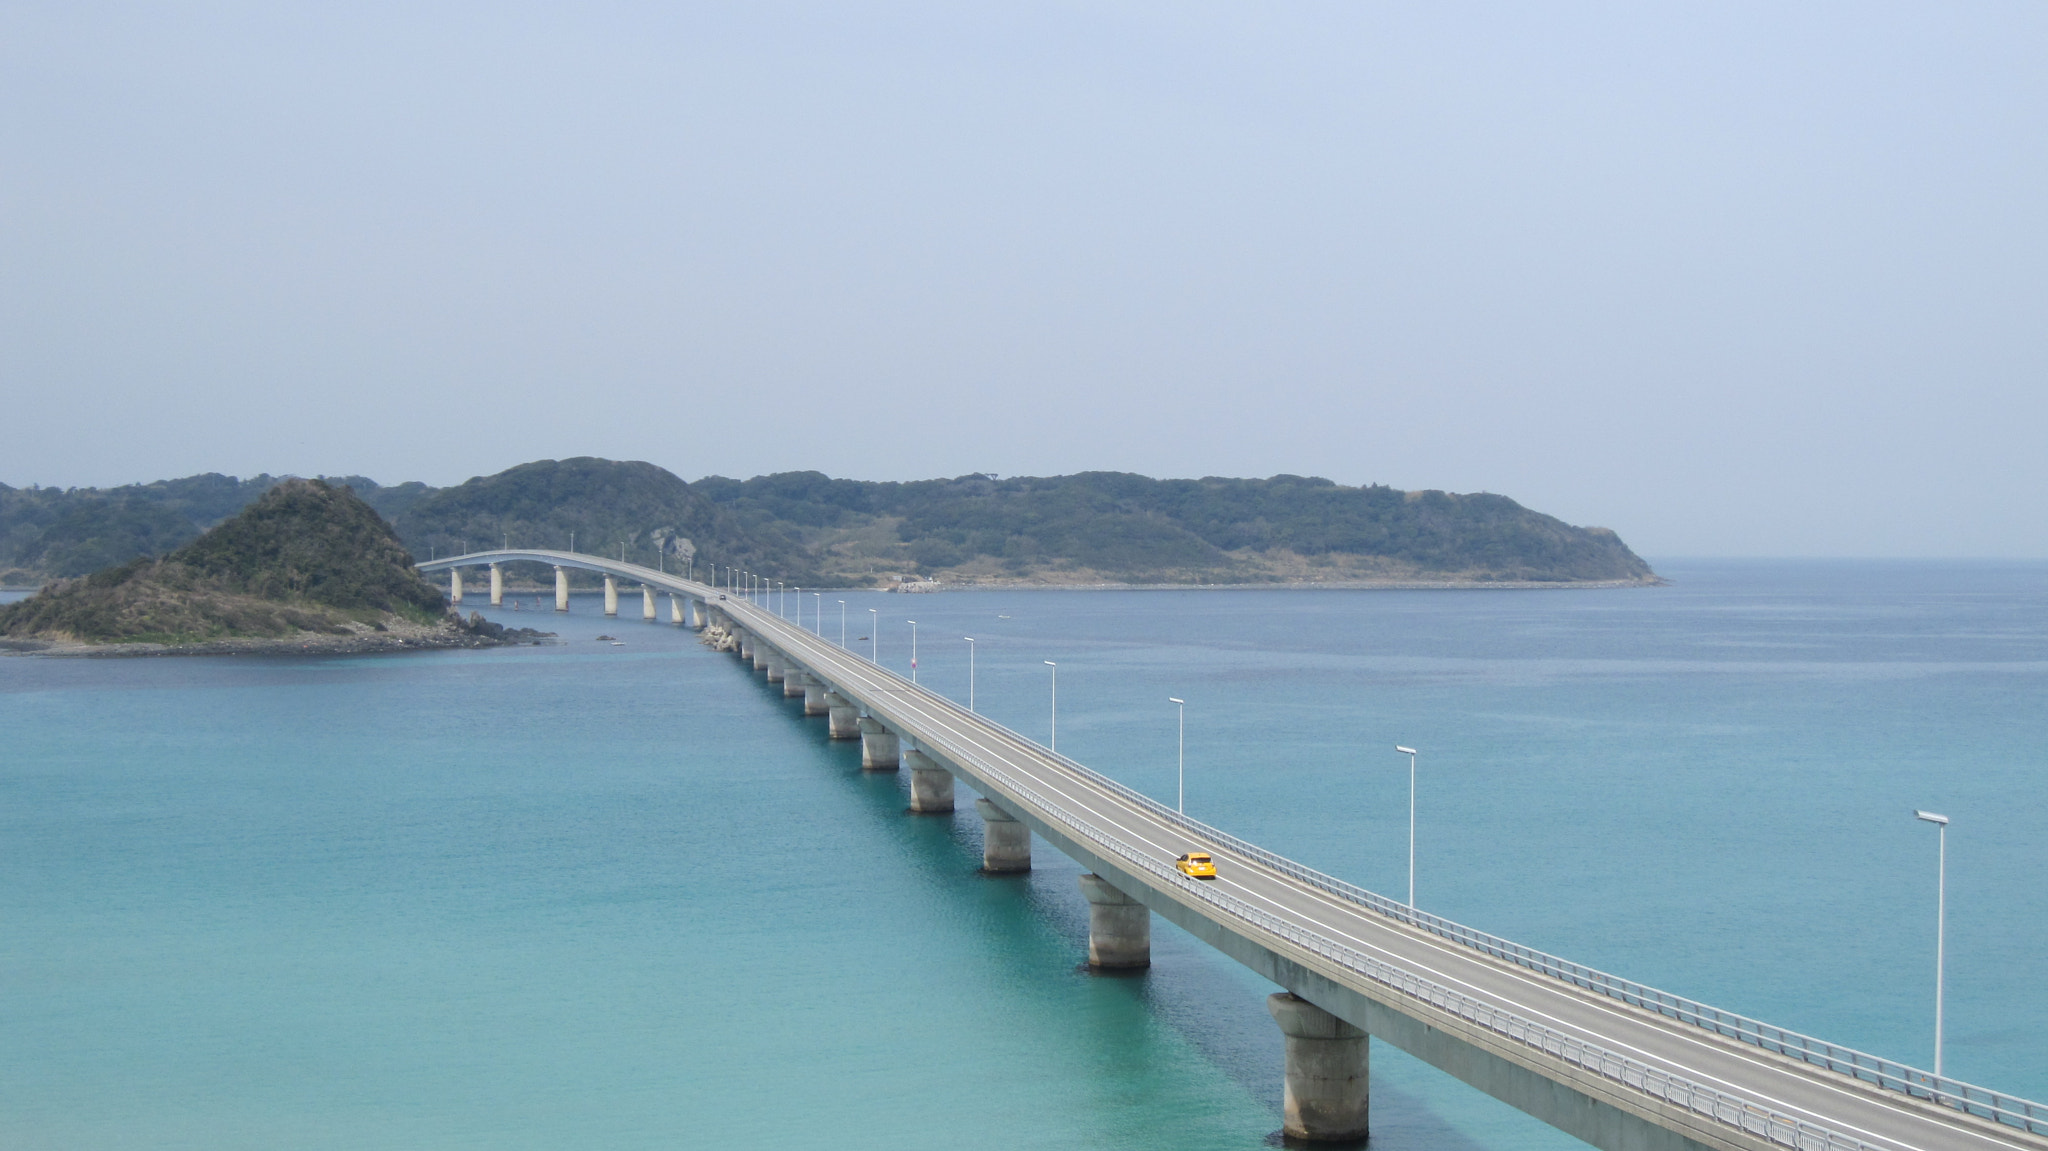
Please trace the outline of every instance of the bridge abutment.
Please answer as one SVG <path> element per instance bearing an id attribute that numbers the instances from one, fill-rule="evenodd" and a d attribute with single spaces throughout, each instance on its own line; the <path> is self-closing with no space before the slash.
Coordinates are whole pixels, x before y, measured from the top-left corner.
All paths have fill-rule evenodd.
<path id="1" fill-rule="evenodd" d="M 869 716 L 861 716 L 858 722 L 862 738 L 862 766 L 864 770 L 894 771 L 898 769 L 904 757 L 901 750 L 899 737 L 879 721 Z M 949 797 L 947 810 L 951 810 Z"/>
<path id="2" fill-rule="evenodd" d="M 554 566 L 555 586 L 555 611 L 560 612 L 567 612 L 569 608 L 569 587 L 567 573 L 563 567 Z"/>
<path id="3" fill-rule="evenodd" d="M 1090 924 L 1088 960 L 1090 968 L 1121 970 L 1147 968 L 1150 963 L 1150 910 L 1095 874 L 1084 874 L 1079 877 L 1079 887 L 1090 905 Z"/>
<path id="4" fill-rule="evenodd" d="M 825 698 L 828 710 L 828 738 L 835 740 L 847 740 L 859 738 L 858 710 L 850 700 L 836 692 L 828 692 Z"/>
<path id="5" fill-rule="evenodd" d="M 1031 833 L 1029 827 L 1018 821 L 1009 813 L 986 798 L 977 798 L 975 807 L 984 820 L 984 871 L 1003 874 L 1027 872 L 1031 869 Z"/>
<path id="6" fill-rule="evenodd" d="M 1369 1103 L 1369 1037 L 1366 1032 L 1290 992 L 1268 995 L 1267 1008 L 1285 1035 L 1285 1079 L 1282 1132 L 1290 1138 L 1322 1142 L 1354 1142 L 1367 1138 Z"/>
<path id="7" fill-rule="evenodd" d="M 946 814 L 955 811 L 954 780 L 952 774 L 918 749 L 910 748 L 902 752 L 902 763 L 910 772 L 910 811 L 919 814 Z"/>
<path id="8" fill-rule="evenodd" d="M 490 604 L 494 607 L 502 607 L 504 588 L 503 583 L 503 574 L 499 563 L 494 562 L 489 565 L 490 583 Z"/>
<path id="9" fill-rule="evenodd" d="M 615 577 L 607 574 L 604 578 L 604 615 L 608 617 L 616 617 L 618 613 L 618 595 Z"/>

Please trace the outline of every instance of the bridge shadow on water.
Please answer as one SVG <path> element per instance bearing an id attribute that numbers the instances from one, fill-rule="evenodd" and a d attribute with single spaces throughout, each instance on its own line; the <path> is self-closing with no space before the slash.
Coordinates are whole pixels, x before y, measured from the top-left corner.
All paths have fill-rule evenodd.
<path id="1" fill-rule="evenodd" d="M 860 822 L 864 840 L 875 846 L 866 866 L 906 868 L 922 876 L 949 919 L 972 925 L 986 946 L 985 980 L 1078 993 L 1085 1005 L 1079 1014 L 1081 1059 L 1098 1067 L 1114 1093 L 1142 1097 L 1147 1076 L 1133 1073 L 1128 1055 L 1138 1045 L 1154 1058 L 1177 1047 L 1206 1064 L 1270 1116 L 1271 1133 L 1247 1138 L 1246 1146 L 1335 1147 L 1284 1139 L 1278 1131 L 1282 1101 L 1283 1040 L 1263 1001 L 1276 987 L 1165 920 L 1153 917 L 1153 966 L 1138 972 L 1097 972 L 1087 966 L 1088 911 L 1078 887 L 1080 866 L 1035 836 L 1032 871 L 1017 876 L 982 871 L 982 821 L 973 809 L 974 791 L 963 782 L 956 784 L 956 811 L 942 815 L 909 812 L 907 771 L 862 771 L 859 740 L 827 741 L 824 717 L 804 717 L 801 698 L 791 698 L 743 663 L 733 670 L 750 678 L 771 710 L 816 742 L 848 806 L 837 815 Z M 1374 1044 L 1373 1148 L 1483 1151 L 1487 1146 L 1445 1120 L 1422 1096 L 1385 1081 L 1378 1068 L 1409 1057 L 1383 1044 Z M 1149 1075 L 1173 1075 L 1174 1068 L 1152 1068 Z"/>

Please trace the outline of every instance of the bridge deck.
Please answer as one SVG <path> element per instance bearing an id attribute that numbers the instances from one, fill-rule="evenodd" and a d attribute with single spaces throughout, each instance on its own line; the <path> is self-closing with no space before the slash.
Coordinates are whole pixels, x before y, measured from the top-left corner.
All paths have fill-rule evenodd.
<path id="1" fill-rule="evenodd" d="M 576 556 L 577 563 L 705 600 L 951 767 L 975 787 L 1089 865 L 1102 863 L 1144 887 L 1128 893 L 1184 925 L 1218 925 L 1224 933 L 1394 1009 L 1567 1084 L 1639 1099 L 1629 1110 L 1710 1145 L 1755 1146 L 1758 1136 L 1779 1146 L 1976 1151 L 2048 1147 L 2048 1140 L 1743 1043 L 1513 964 L 1391 918 L 1211 840 L 1173 814 L 1072 766 L 1040 746 L 743 599 L 721 601 L 718 589 L 629 565 Z M 1188 880 L 1169 868 L 1175 856 L 1192 849 L 1214 853 L 1221 877 L 1208 883 Z M 1250 953 L 1226 939 L 1218 945 L 1242 960 Z M 563 553 L 521 553 L 518 558 L 543 558 Z"/>

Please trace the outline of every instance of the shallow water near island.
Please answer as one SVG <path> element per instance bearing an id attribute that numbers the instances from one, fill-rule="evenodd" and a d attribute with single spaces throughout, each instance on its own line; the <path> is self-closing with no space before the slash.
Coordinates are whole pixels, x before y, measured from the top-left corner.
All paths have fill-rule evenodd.
<path id="1" fill-rule="evenodd" d="M 503 622 L 561 631 L 562 645 L 380 658 L 0 659 L 0 1146 L 28 1148 L 863 1147 L 1260 1148 L 1278 1125 L 1280 1042 L 1261 1000 L 1271 986 L 1157 920 L 1153 969 L 1141 978 L 1089 977 L 1076 868 L 1040 843 L 1028 878 L 980 876 L 978 818 L 907 816 L 902 779 L 872 774 L 759 678 L 670 625 L 600 617 L 596 597 L 578 596 L 572 614 L 482 609 Z M 1177 696 L 1186 699 L 1189 813 L 1343 877 L 1400 896 L 1407 885 L 1408 766 L 1393 744 L 1419 747 L 1417 899 L 1424 908 L 1705 1001 L 1919 1065 L 1931 1060 L 1936 845 L 1915 806 L 1950 815 L 1947 1070 L 2034 1099 L 2048 1096 L 2048 1010 L 2038 986 L 2048 935 L 2048 564 L 1671 561 L 1672 587 L 1597 591 L 1256 591 L 804 593 L 804 618 L 853 646 L 907 672 L 915 618 L 920 681 L 964 701 L 972 634 L 976 707 L 1036 739 L 1049 735 L 1049 659 L 1059 662 L 1059 749 L 1171 803 Z M 1373 1050 L 1375 1148 L 1562 1149 L 1581 1145 L 1382 1044 Z"/>

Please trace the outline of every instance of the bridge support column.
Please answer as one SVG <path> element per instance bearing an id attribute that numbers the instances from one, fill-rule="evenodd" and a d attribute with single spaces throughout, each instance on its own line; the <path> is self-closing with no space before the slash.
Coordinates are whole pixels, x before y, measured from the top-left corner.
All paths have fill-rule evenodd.
<path id="1" fill-rule="evenodd" d="M 669 597 L 671 624 L 680 625 L 685 624 L 684 602 L 682 597 L 672 594 Z"/>
<path id="2" fill-rule="evenodd" d="M 655 596 L 654 590 L 648 586 L 643 586 L 643 620 L 647 622 L 653 622 L 657 619 Z"/>
<path id="3" fill-rule="evenodd" d="M 740 629 L 738 633 L 739 646 L 738 651 L 743 661 L 751 662 L 755 655 L 755 640 L 750 632 Z"/>
<path id="4" fill-rule="evenodd" d="M 1090 906 L 1089 966 L 1100 969 L 1134 969 L 1150 967 L 1150 910 L 1095 874 L 1084 874 L 1079 877 L 1079 885 Z"/>
<path id="5" fill-rule="evenodd" d="M 828 738 L 835 740 L 846 740 L 859 738 L 858 711 L 852 702 L 836 692 L 828 692 L 825 698 L 828 709 Z"/>
<path id="6" fill-rule="evenodd" d="M 566 570 L 557 565 L 554 569 L 555 585 L 555 611 L 560 612 L 567 612 L 569 608 L 569 586 Z"/>
<path id="7" fill-rule="evenodd" d="M 950 772 L 936 763 L 921 751 L 912 748 L 902 751 L 902 762 L 910 771 L 910 811 L 919 814 L 946 814 L 955 811 L 954 780 Z M 897 738 L 891 735 L 891 743 Z"/>
<path id="8" fill-rule="evenodd" d="M 756 671 L 766 673 L 771 666 L 774 655 L 773 649 L 762 643 L 757 639 L 753 647 L 753 666 Z"/>
<path id="9" fill-rule="evenodd" d="M 901 753 L 899 737 L 879 721 L 869 716 L 861 716 L 858 722 L 862 737 L 862 766 L 864 770 L 896 771 L 906 757 Z M 949 797 L 947 810 L 951 810 Z"/>
<path id="10" fill-rule="evenodd" d="M 788 698 L 801 698 L 805 693 L 805 686 L 809 678 L 806 672 L 791 667 L 785 669 L 783 684 L 783 697 Z"/>
<path id="11" fill-rule="evenodd" d="M 1031 841 L 1029 828 L 987 798 L 978 798 L 975 808 L 984 820 L 984 871 L 992 873 L 1021 873 L 1031 870 Z"/>
<path id="12" fill-rule="evenodd" d="M 787 675 L 787 666 L 785 658 L 780 652 L 771 650 L 767 653 L 765 673 L 765 678 L 769 683 L 778 684 L 784 683 Z"/>
<path id="13" fill-rule="evenodd" d="M 618 594 L 615 578 L 607 574 L 604 578 L 604 615 L 608 617 L 616 617 L 618 613 Z"/>
<path id="14" fill-rule="evenodd" d="M 807 716 L 818 716 L 828 714 L 829 706 L 827 702 L 828 688 L 814 677 L 807 676 L 804 688 L 804 698 L 803 713 Z"/>
<path id="15" fill-rule="evenodd" d="M 450 567 L 449 571 L 450 577 L 450 587 L 449 596 L 451 605 L 460 605 L 463 601 L 463 585 L 459 569 Z"/>
<path id="16" fill-rule="evenodd" d="M 701 629 L 707 626 L 710 622 L 708 606 L 701 601 L 691 600 L 688 606 L 688 624 L 694 629 Z"/>
<path id="17" fill-rule="evenodd" d="M 1369 1034 L 1299 997 L 1285 992 L 1268 995 L 1267 1007 L 1286 1037 L 1283 1133 L 1291 1138 L 1314 1141 L 1349 1142 L 1365 1139 L 1368 1133 L 1369 1089 Z"/>
<path id="18" fill-rule="evenodd" d="M 490 606 L 501 607 L 503 602 L 503 575 L 500 565 L 494 562 L 490 566 Z"/>

